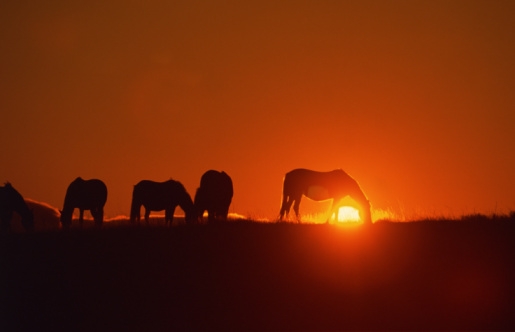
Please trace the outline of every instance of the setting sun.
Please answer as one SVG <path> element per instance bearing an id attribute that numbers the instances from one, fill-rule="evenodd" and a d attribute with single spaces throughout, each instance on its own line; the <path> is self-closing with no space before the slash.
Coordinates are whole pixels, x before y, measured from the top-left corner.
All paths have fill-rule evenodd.
<path id="1" fill-rule="evenodd" d="M 359 211 L 355 208 L 348 206 L 344 206 L 339 208 L 337 221 L 340 222 L 356 222 L 360 221 Z"/>

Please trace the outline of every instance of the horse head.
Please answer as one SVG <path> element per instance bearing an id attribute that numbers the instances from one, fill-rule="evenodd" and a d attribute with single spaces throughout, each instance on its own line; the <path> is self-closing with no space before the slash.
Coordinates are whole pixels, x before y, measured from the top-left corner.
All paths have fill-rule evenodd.
<path id="1" fill-rule="evenodd" d="M 191 198 L 187 192 L 185 192 L 185 195 L 183 199 L 180 203 L 179 205 L 181 208 L 185 213 L 185 222 L 188 224 L 193 224 L 198 223 L 199 219 L 197 210 L 191 199 Z"/>
<path id="2" fill-rule="evenodd" d="M 72 219 L 72 212 L 65 208 L 62 209 L 64 210 L 59 210 L 60 214 L 60 220 L 63 227 L 69 227 L 71 223 Z"/>
<path id="3" fill-rule="evenodd" d="M 185 213 L 185 222 L 188 224 L 193 224 L 198 222 L 198 215 L 197 210 L 190 196 L 181 184 L 180 190 L 181 188 L 182 196 L 178 203 L 181 208 Z"/>
<path id="4" fill-rule="evenodd" d="M 186 224 L 194 224 L 199 222 L 198 214 L 197 214 L 195 209 L 186 209 L 185 212 L 185 220 Z"/>
<path id="5" fill-rule="evenodd" d="M 360 204 L 360 216 L 364 224 L 372 224 L 371 211 L 371 207 L 370 202 L 367 198 L 365 201 Z"/>

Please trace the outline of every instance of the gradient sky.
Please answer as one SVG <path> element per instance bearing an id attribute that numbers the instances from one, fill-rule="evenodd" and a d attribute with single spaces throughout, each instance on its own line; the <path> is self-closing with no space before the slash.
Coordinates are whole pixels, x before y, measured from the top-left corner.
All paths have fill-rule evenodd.
<path id="1" fill-rule="evenodd" d="M 0 181 L 10 181 L 24 196 L 62 208 L 66 186 L 77 177 L 103 179 L 109 188 L 106 216 L 128 215 L 133 185 L 143 179 L 162 181 L 172 178 L 183 183 L 193 197 L 201 176 L 208 169 L 224 170 L 233 178 L 235 193 L 231 210 L 254 218 L 274 218 L 278 215 L 283 175 L 298 166 L 322 171 L 342 168 L 359 181 L 375 209 L 390 210 L 403 217 L 515 211 L 515 93 L 515 1 L 482 1 L 296 1 L 55 1 L 5 1 L 0 4 L 0 107 L 2 116 Z"/>

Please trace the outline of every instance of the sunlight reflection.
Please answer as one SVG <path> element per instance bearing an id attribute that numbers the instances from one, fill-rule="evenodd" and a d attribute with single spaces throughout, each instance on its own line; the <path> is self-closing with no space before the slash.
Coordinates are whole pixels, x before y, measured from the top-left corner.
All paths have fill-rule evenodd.
<path id="1" fill-rule="evenodd" d="M 339 208 L 338 213 L 337 221 L 340 222 L 357 222 L 361 221 L 360 219 L 359 210 L 353 207 L 349 206 L 344 206 Z"/>

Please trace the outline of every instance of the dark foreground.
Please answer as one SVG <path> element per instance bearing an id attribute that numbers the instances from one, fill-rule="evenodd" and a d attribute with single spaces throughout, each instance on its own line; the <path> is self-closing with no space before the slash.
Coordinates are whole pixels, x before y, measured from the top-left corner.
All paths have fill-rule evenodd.
<path id="1" fill-rule="evenodd" d="M 469 221 L 453 222 L 382 223 L 366 227 L 348 228 L 320 225 L 265 224 L 240 222 L 219 226 L 175 227 L 171 229 L 142 227 L 8 235 L 0 236 L 0 330 L 168 330 L 177 329 L 210 330 L 294 330 L 439 329 L 454 330 L 477 329 L 514 329 L 515 321 L 515 222 L 491 221 Z"/>

